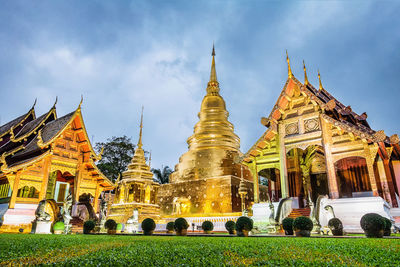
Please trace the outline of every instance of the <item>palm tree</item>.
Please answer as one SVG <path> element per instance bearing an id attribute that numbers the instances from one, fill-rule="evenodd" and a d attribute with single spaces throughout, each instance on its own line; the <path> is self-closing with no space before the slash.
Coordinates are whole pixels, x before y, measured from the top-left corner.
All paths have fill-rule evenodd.
<path id="1" fill-rule="evenodd" d="M 169 177 L 172 172 L 173 172 L 172 169 L 167 166 L 163 167 L 161 168 L 163 169 L 151 169 L 155 176 L 155 181 L 161 184 L 164 184 L 169 183 Z"/>

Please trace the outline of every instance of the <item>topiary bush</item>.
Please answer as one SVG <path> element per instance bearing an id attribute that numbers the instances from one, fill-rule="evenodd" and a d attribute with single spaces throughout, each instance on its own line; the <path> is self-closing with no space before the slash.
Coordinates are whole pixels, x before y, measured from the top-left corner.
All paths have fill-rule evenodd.
<path id="1" fill-rule="evenodd" d="M 123 227 L 123 224 L 122 223 L 118 223 L 116 229 L 118 231 L 122 231 Z"/>
<path id="2" fill-rule="evenodd" d="M 179 235 L 186 235 L 187 231 L 187 230 L 189 226 L 188 222 L 183 218 L 177 218 L 174 223 L 174 228 L 178 236 Z"/>
<path id="3" fill-rule="evenodd" d="M 360 221 L 361 228 L 364 230 L 366 236 L 369 237 L 374 237 L 379 238 L 383 237 L 385 225 L 385 221 L 383 217 L 381 215 L 374 213 L 368 213 L 363 216 Z"/>
<path id="4" fill-rule="evenodd" d="M 253 220 L 245 216 L 240 216 L 236 222 L 236 228 L 238 237 L 239 236 L 247 236 L 249 231 L 251 231 L 253 228 Z"/>
<path id="5" fill-rule="evenodd" d="M 333 235 L 336 236 L 343 236 L 343 225 L 341 221 L 337 218 L 333 218 L 329 220 L 328 225 L 328 226 L 331 230 Z"/>
<path id="6" fill-rule="evenodd" d="M 172 232 L 174 229 L 174 222 L 168 222 L 166 226 L 166 230 L 169 232 Z"/>
<path id="7" fill-rule="evenodd" d="M 53 231 L 55 234 L 59 234 L 63 232 L 65 228 L 65 226 L 64 222 L 60 221 L 59 221 L 55 223 L 54 223 L 53 227 Z"/>
<path id="8" fill-rule="evenodd" d="M 111 219 L 108 219 L 105 223 L 105 228 L 109 230 L 116 230 L 117 226 L 117 222 L 116 224 L 115 220 Z"/>
<path id="9" fill-rule="evenodd" d="M 383 218 L 385 222 L 384 233 L 383 235 L 386 236 L 390 236 L 391 234 L 391 230 L 392 224 L 391 220 L 385 217 L 383 217 Z"/>
<path id="10" fill-rule="evenodd" d="M 212 222 L 210 221 L 204 221 L 202 224 L 202 228 L 204 232 L 209 232 L 213 230 L 214 228 L 214 226 Z"/>
<path id="11" fill-rule="evenodd" d="M 293 223 L 293 230 L 295 231 L 296 235 L 296 236 L 303 237 L 309 237 L 313 228 L 313 224 L 312 220 L 308 217 L 304 216 L 300 216 L 295 219 Z"/>
<path id="12" fill-rule="evenodd" d="M 282 226 L 285 231 L 285 234 L 288 235 L 293 235 L 293 225 L 294 219 L 292 218 L 286 217 L 288 218 L 283 219 L 282 222 Z"/>
<path id="13" fill-rule="evenodd" d="M 84 234 L 89 234 L 95 227 L 95 222 L 91 220 L 88 220 L 87 222 L 86 220 L 83 226 L 83 230 Z"/>
<path id="14" fill-rule="evenodd" d="M 230 233 L 228 234 L 234 234 L 236 226 L 236 223 L 235 222 L 230 220 L 229 222 L 228 220 L 225 224 L 225 226 L 226 230 Z"/>
<path id="15" fill-rule="evenodd" d="M 143 220 L 141 225 L 144 235 L 152 235 L 152 234 L 156 227 L 156 224 L 154 220 L 150 218 L 147 218 Z"/>

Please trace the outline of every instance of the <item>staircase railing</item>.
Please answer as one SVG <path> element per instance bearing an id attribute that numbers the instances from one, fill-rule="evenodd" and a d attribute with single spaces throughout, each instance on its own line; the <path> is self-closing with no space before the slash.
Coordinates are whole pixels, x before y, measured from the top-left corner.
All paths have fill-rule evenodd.
<path id="1" fill-rule="evenodd" d="M 279 202 L 277 211 L 275 219 L 279 224 L 281 224 L 283 219 L 285 218 L 291 213 L 292 209 L 292 203 L 293 199 L 289 197 L 287 198 L 281 199 L 281 201 Z"/>

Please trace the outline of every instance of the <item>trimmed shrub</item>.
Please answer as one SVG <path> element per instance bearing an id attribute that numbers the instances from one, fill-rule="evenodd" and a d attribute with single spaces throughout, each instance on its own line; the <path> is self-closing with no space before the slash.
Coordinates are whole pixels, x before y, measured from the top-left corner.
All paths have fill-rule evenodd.
<path id="1" fill-rule="evenodd" d="M 116 230 L 117 226 L 117 222 L 116 224 L 115 220 L 111 219 L 108 219 L 105 223 L 105 228 L 109 230 Z"/>
<path id="2" fill-rule="evenodd" d="M 288 218 L 283 219 L 282 224 L 283 229 L 285 230 L 285 234 L 288 235 L 293 235 L 293 225 L 294 219 L 292 218 L 286 217 Z"/>
<path id="3" fill-rule="evenodd" d="M 242 217 L 239 217 L 236 223 L 236 230 L 240 232 L 244 231 L 242 230 L 251 231 L 253 228 L 253 220 L 245 216 L 240 216 Z"/>
<path id="4" fill-rule="evenodd" d="M 299 216 L 301 217 L 297 217 L 293 222 L 293 228 L 296 232 L 296 230 L 300 230 L 311 231 L 313 228 L 313 224 L 312 220 L 308 217 L 304 216 Z"/>
<path id="5" fill-rule="evenodd" d="M 226 230 L 230 233 L 228 234 L 234 234 L 235 228 L 236 228 L 236 224 L 235 222 L 230 220 L 231 221 L 227 221 L 225 224 L 225 226 Z"/>
<path id="6" fill-rule="evenodd" d="M 150 218 L 147 218 L 143 220 L 141 225 L 144 235 L 151 235 L 156 227 L 156 224 L 154 220 Z"/>
<path id="7" fill-rule="evenodd" d="M 189 226 L 188 221 L 187 223 L 186 219 L 182 218 L 177 218 L 174 223 L 174 227 L 175 231 L 178 231 L 187 230 Z"/>
<path id="8" fill-rule="evenodd" d="M 54 223 L 53 227 L 53 231 L 63 231 L 65 228 L 64 222 L 60 221 L 59 221 L 55 223 Z"/>
<path id="9" fill-rule="evenodd" d="M 122 231 L 123 227 L 123 224 L 122 223 L 118 223 L 116 229 L 118 231 Z"/>
<path id="10" fill-rule="evenodd" d="M 203 231 L 212 231 L 214 228 L 214 226 L 212 222 L 210 221 L 205 221 L 202 223 L 202 227 Z"/>
<path id="11" fill-rule="evenodd" d="M 166 230 L 169 231 L 173 231 L 174 229 L 174 222 L 168 222 L 166 226 Z"/>
<path id="12" fill-rule="evenodd" d="M 391 230 L 392 224 L 391 220 L 385 217 L 383 217 L 383 218 L 385 222 L 384 233 L 383 235 L 386 236 L 390 236 L 391 234 Z"/>
<path id="13" fill-rule="evenodd" d="M 384 219 L 381 215 L 374 213 L 368 213 L 363 216 L 360 221 L 361 228 L 364 230 L 366 236 L 368 237 L 372 237 L 381 238 L 383 235 L 384 229 L 386 224 Z"/>
<path id="14" fill-rule="evenodd" d="M 95 222 L 91 220 L 88 220 L 87 222 L 86 220 L 83 226 L 83 230 L 84 234 L 87 234 L 91 232 L 95 227 Z"/>
<path id="15" fill-rule="evenodd" d="M 329 220 L 328 225 L 328 226 L 331 230 L 333 235 L 336 236 L 343 236 L 343 225 L 341 221 L 337 218 L 333 218 Z"/>

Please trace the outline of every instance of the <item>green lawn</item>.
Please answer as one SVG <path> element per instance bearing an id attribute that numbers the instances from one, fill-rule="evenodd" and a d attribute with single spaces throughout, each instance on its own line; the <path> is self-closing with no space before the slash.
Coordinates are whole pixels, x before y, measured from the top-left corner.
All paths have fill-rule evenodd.
<path id="1" fill-rule="evenodd" d="M 148 266 L 154 265 L 161 266 L 189 266 L 210 265 L 214 266 L 233 265 L 262 265 L 281 266 L 288 265 L 303 266 L 307 265 L 324 266 L 344 265 L 353 266 L 400 266 L 400 239 L 377 239 L 353 238 L 355 239 L 275 237 L 266 238 L 212 237 L 143 236 L 71 235 L 41 235 L 19 234 L 0 234 L 0 266 L 23 264 L 47 264 L 88 266 L 92 265 L 119 266 L 127 265 Z"/>

